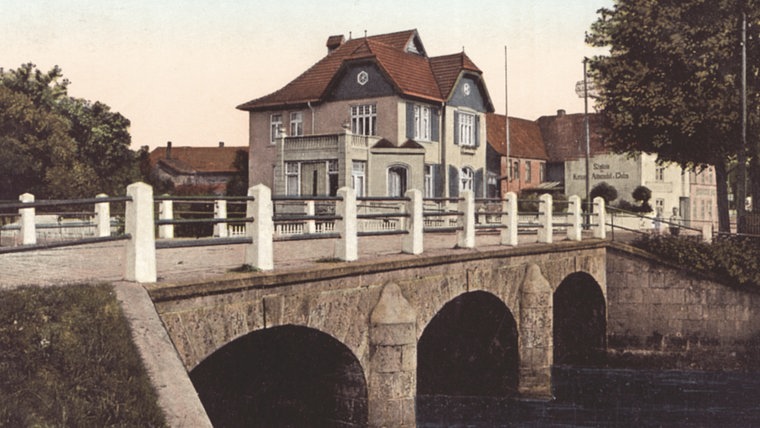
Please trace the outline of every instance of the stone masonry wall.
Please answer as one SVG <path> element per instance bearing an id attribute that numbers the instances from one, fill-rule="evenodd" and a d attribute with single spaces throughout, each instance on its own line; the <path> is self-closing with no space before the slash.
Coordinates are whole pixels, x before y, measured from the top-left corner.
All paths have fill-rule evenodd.
<path id="1" fill-rule="evenodd" d="M 633 247 L 618 247 L 610 247 L 607 252 L 608 348 L 621 351 L 691 352 L 710 351 L 732 354 L 742 352 L 748 341 L 756 340 L 760 330 L 760 295 L 737 290 L 660 261 Z"/>

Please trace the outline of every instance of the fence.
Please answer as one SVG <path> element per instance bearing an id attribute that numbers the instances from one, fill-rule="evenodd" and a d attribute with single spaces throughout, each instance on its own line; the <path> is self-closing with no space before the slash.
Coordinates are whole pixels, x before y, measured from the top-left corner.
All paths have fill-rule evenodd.
<path id="1" fill-rule="evenodd" d="M 32 195 L 21 195 L 19 203 L 0 203 L 0 212 L 18 209 L 21 246 L 9 248 L 0 247 L 1 253 L 126 239 L 124 279 L 141 282 L 156 282 L 156 249 L 235 244 L 246 245 L 244 264 L 263 270 L 273 270 L 273 241 L 335 238 L 335 258 L 346 261 L 358 260 L 358 236 L 400 235 L 402 253 L 422 254 L 425 233 L 455 233 L 458 248 L 474 248 L 476 232 L 500 233 L 500 244 L 510 246 L 518 246 L 518 234 L 535 234 L 537 243 L 552 243 L 555 233 L 564 233 L 567 239 L 581 241 L 583 228 L 580 197 L 571 196 L 558 212 L 549 194 L 541 195 L 536 212 L 519 212 L 517 196 L 510 192 L 505 199 L 475 199 L 471 191 L 463 191 L 460 198 L 423 199 L 420 191 L 412 188 L 401 198 L 377 197 L 357 197 L 352 188 L 341 188 L 334 197 L 318 196 L 310 197 L 272 196 L 270 189 L 262 185 L 251 187 L 246 197 L 212 197 L 154 196 L 151 187 L 143 183 L 135 183 L 127 187 L 127 196 L 114 198 L 103 195 L 90 199 L 35 202 Z M 94 213 L 88 227 L 97 227 L 97 236 L 83 239 L 63 240 L 54 244 L 37 244 L 36 207 L 94 205 Z M 594 201 L 591 227 L 594 237 L 604 239 L 606 235 L 606 212 L 603 199 L 597 197 Z M 211 236 L 197 239 L 176 239 L 174 228 L 197 224 L 213 225 Z M 175 204 L 213 206 L 213 212 L 193 212 L 194 218 L 176 218 Z M 111 203 L 124 203 L 123 231 L 112 231 L 109 207 Z M 228 204 L 245 204 L 245 216 L 228 217 Z"/>

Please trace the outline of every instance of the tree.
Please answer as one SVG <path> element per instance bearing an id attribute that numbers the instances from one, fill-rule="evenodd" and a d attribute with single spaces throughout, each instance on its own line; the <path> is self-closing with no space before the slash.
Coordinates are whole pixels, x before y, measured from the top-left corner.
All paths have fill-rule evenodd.
<path id="1" fill-rule="evenodd" d="M 605 200 L 605 205 L 608 205 L 618 197 L 618 193 L 615 187 L 605 182 L 601 182 L 593 187 L 590 192 L 590 197 L 592 201 L 597 197 L 601 197 Z"/>
<path id="2" fill-rule="evenodd" d="M 589 61 L 599 92 L 597 106 L 601 108 L 608 140 L 615 151 L 621 153 L 655 153 L 662 162 L 675 162 L 686 168 L 696 168 L 710 164 L 716 167 L 720 231 L 729 230 L 727 178 L 727 163 L 741 148 L 740 92 L 741 54 L 740 38 L 742 11 L 752 12 L 750 22 L 757 22 L 760 9 L 754 0 L 617 0 L 613 9 L 600 9 L 600 17 L 593 25 L 586 41 L 596 47 L 610 47 L 609 55 L 598 56 Z M 757 87 L 757 82 L 753 80 L 751 87 Z"/>
<path id="3" fill-rule="evenodd" d="M 131 141 L 128 129 L 131 122 L 118 113 L 111 112 L 106 104 L 69 97 L 67 93 L 68 81 L 57 66 L 44 74 L 33 64 L 27 63 L 14 70 L 0 70 L 0 167 L 1 198 L 14 200 L 21 193 L 30 192 L 41 198 L 68 198 L 91 197 L 98 193 L 123 194 L 127 184 L 139 177 L 138 164 L 134 152 L 129 148 Z"/>
<path id="4" fill-rule="evenodd" d="M 233 162 L 233 166 L 236 170 L 234 175 L 227 184 L 227 188 L 226 195 L 246 196 L 248 191 L 248 163 L 249 155 L 247 150 L 238 150 L 235 154 L 235 158 Z"/>

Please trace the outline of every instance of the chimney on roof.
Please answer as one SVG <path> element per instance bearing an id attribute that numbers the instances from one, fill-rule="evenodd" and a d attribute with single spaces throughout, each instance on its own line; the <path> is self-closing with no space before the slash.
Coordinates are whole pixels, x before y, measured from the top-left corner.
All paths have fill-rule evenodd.
<path id="1" fill-rule="evenodd" d="M 328 50 L 328 54 L 332 52 L 343 44 L 345 40 L 345 37 L 341 34 L 342 35 L 337 35 L 329 36 L 327 40 L 326 45 Z"/>
<path id="2" fill-rule="evenodd" d="M 166 153 L 166 159 L 171 159 L 171 156 L 172 142 L 170 141 L 167 142 Z"/>
<path id="3" fill-rule="evenodd" d="M 223 148 L 224 147 L 224 143 L 223 141 L 219 141 L 218 145 L 219 145 L 220 148 Z"/>
<path id="4" fill-rule="evenodd" d="M 566 110 L 562 109 L 558 109 L 557 112 L 557 117 L 561 117 L 565 116 L 566 112 Z"/>

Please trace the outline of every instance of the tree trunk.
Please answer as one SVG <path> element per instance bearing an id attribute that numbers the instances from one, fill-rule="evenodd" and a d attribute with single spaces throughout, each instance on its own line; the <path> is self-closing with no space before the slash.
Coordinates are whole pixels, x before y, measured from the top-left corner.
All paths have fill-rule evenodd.
<path id="1" fill-rule="evenodd" d="M 749 174 L 750 181 L 749 192 L 748 192 L 752 199 L 752 210 L 755 212 L 760 212 L 760 210 L 755 210 L 755 205 L 760 203 L 760 156 L 755 154 L 752 158 L 750 163 Z"/>
<path id="2" fill-rule="evenodd" d="M 719 232 L 730 233 L 730 223 L 729 212 L 727 175 L 727 171 L 725 161 L 718 161 L 715 166 L 716 174 L 716 182 L 717 202 L 719 226 Z"/>

